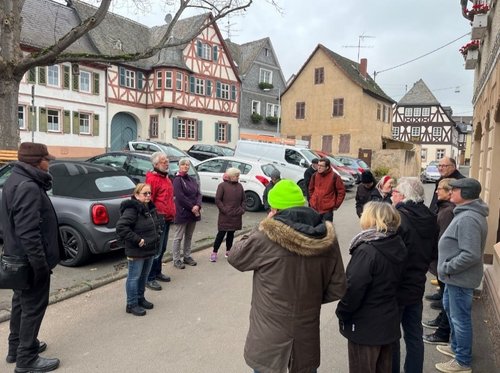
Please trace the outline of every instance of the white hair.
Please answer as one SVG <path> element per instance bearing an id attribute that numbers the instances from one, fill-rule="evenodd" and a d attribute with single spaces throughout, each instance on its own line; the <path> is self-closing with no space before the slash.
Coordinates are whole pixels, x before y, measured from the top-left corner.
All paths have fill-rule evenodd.
<path id="1" fill-rule="evenodd" d="M 423 202 L 425 198 L 425 193 L 424 188 L 422 183 L 418 177 L 401 177 L 396 188 L 399 193 L 404 196 L 403 202 L 411 201 L 417 203 Z"/>
<path id="2" fill-rule="evenodd" d="M 241 172 L 238 168 L 232 167 L 230 168 L 228 168 L 225 173 L 229 176 L 231 177 L 238 176 L 242 173 Z"/>
<path id="3" fill-rule="evenodd" d="M 166 154 L 160 151 L 157 151 L 152 154 L 150 159 L 153 166 L 155 166 L 160 162 L 162 158 L 167 158 Z"/>
<path id="4" fill-rule="evenodd" d="M 190 165 L 191 163 L 189 158 L 181 158 L 179 161 L 179 166 L 182 165 L 186 164 Z"/>

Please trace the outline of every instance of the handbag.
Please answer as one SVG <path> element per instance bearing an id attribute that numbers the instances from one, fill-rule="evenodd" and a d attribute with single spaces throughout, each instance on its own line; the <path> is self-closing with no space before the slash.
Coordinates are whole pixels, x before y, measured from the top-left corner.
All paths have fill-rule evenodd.
<path id="1" fill-rule="evenodd" d="M 26 290 L 31 287 L 33 272 L 27 257 L 14 256 L 2 254 L 0 258 L 0 289 Z"/>

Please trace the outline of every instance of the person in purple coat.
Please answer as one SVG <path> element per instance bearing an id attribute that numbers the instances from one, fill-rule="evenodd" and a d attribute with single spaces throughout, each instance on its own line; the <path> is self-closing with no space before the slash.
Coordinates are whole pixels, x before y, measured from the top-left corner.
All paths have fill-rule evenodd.
<path id="1" fill-rule="evenodd" d="M 179 170 L 173 181 L 174 197 L 176 209 L 176 214 L 174 220 L 174 233 L 173 246 L 172 250 L 174 267 L 181 269 L 185 269 L 185 264 L 196 267 L 197 263 L 191 256 L 191 243 L 193 234 L 196 224 L 201 218 L 201 208 L 202 196 L 198 184 L 195 179 L 189 176 L 188 173 L 190 166 L 190 162 L 188 158 L 182 158 L 179 162 Z M 183 240 L 183 258 L 181 261 L 181 243 Z"/>

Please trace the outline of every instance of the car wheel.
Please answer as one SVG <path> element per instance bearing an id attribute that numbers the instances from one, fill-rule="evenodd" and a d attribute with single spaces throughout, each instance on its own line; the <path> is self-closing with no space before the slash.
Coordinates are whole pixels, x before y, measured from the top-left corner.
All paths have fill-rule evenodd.
<path id="1" fill-rule="evenodd" d="M 90 255 L 89 249 L 87 244 L 82 235 L 74 228 L 70 226 L 60 226 L 59 230 L 61 235 L 62 240 L 66 258 L 60 263 L 65 266 L 72 267 L 78 266 L 84 264 L 88 259 Z"/>
<path id="2" fill-rule="evenodd" d="M 259 197 L 256 193 L 251 191 L 247 191 L 246 193 L 245 191 L 245 201 L 246 205 L 245 206 L 247 211 L 254 212 L 258 211 L 261 207 L 261 202 Z"/>

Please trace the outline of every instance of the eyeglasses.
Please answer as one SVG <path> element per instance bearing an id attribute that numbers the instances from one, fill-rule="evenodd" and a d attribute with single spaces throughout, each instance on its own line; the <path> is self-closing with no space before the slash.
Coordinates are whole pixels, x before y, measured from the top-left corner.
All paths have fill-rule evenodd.
<path id="1" fill-rule="evenodd" d="M 444 168 L 452 166 L 451 164 L 446 164 L 444 165 L 440 164 L 439 163 L 438 168 Z"/>
<path id="2" fill-rule="evenodd" d="M 141 192 L 143 193 L 138 193 L 145 196 L 151 195 L 153 193 L 151 192 Z"/>

